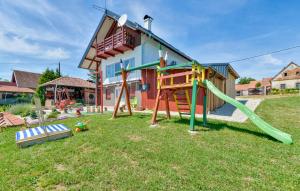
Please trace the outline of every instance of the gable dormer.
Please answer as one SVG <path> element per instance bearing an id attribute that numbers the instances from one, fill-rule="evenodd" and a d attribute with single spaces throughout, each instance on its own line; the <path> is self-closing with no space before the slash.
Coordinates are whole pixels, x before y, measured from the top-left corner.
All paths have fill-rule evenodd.
<path id="1" fill-rule="evenodd" d="M 282 69 L 279 73 L 274 76 L 273 80 L 286 80 L 294 77 L 295 76 L 299 75 L 300 67 L 300 66 L 293 62 L 290 62 L 287 66 Z"/>

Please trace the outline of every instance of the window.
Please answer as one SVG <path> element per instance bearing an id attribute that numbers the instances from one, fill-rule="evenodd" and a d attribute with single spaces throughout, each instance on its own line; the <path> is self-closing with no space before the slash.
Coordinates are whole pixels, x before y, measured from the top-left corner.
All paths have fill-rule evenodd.
<path id="1" fill-rule="evenodd" d="M 286 88 L 286 84 L 280 84 L 280 89 L 285 89 Z"/>
<path id="2" fill-rule="evenodd" d="M 121 70 L 121 64 L 120 63 L 116 63 L 114 64 L 115 68 L 115 73 L 117 72 L 120 72 Z M 117 76 L 121 74 L 116 75 L 116 73 L 115 76 Z"/>
<path id="3" fill-rule="evenodd" d="M 106 65 L 106 78 L 111 78 L 113 77 L 118 76 L 121 74 L 116 75 L 115 73 L 121 71 L 121 65 L 119 61 L 118 63 L 117 63 Z M 131 68 L 135 67 L 135 58 L 129 58 L 131 59 L 124 60 L 123 63 L 126 69 L 129 64 L 129 68 Z"/>
<path id="4" fill-rule="evenodd" d="M 298 70 L 296 73 L 297 76 L 300 76 L 300 72 Z"/>
<path id="5" fill-rule="evenodd" d="M 106 95 L 106 100 L 111 100 L 111 90 L 108 86 L 106 89 L 105 95 L 106 93 L 105 97 Z"/>
<path id="6" fill-rule="evenodd" d="M 115 68 L 114 64 L 109 64 L 111 65 L 106 65 L 106 78 L 110 78 L 115 76 Z"/>
<path id="7" fill-rule="evenodd" d="M 126 68 L 127 68 L 129 64 L 129 68 L 131 68 L 135 67 L 135 58 L 131 58 L 123 61 L 125 69 Z"/>
<path id="8" fill-rule="evenodd" d="M 297 82 L 295 86 L 296 89 L 300 89 L 300 82 Z"/>
<path id="9" fill-rule="evenodd" d="M 285 71 L 284 76 L 287 76 L 287 72 L 286 73 Z"/>

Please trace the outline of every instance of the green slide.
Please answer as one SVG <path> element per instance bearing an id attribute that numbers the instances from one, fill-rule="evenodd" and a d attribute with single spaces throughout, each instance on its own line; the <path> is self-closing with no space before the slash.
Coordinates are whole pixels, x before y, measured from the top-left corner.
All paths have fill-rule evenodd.
<path id="1" fill-rule="evenodd" d="M 269 124 L 267 123 L 258 116 L 252 111 L 244 105 L 238 101 L 224 94 L 217 88 L 213 85 L 213 83 L 208 80 L 204 80 L 203 82 L 210 91 L 218 97 L 223 100 L 231 104 L 237 108 L 250 118 L 250 120 L 258 127 L 266 133 L 276 139 L 286 144 L 290 144 L 293 142 L 290 134 L 285 133 L 273 127 Z"/>

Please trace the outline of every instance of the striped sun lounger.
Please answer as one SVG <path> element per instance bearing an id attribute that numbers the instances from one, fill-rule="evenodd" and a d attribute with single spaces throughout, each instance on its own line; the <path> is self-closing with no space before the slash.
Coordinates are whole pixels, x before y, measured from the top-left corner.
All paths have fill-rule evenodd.
<path id="1" fill-rule="evenodd" d="M 53 125 L 49 125 L 42 127 L 44 128 L 40 127 L 32 128 L 21 131 L 16 132 L 16 144 L 20 147 L 24 147 L 45 142 L 46 141 L 59 139 L 71 136 L 72 134 L 71 130 L 67 127 L 64 125 L 60 124 L 57 124 Z M 46 129 L 46 132 L 43 130 Z"/>

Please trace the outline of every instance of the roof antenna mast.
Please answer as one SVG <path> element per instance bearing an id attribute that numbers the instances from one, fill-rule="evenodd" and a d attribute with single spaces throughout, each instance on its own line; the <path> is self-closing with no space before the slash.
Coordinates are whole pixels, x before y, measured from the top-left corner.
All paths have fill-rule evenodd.
<path id="1" fill-rule="evenodd" d="M 91 6 L 95 9 L 101 11 L 106 12 L 107 8 L 107 0 L 104 0 L 104 7 L 99 6 L 94 4 Z"/>

